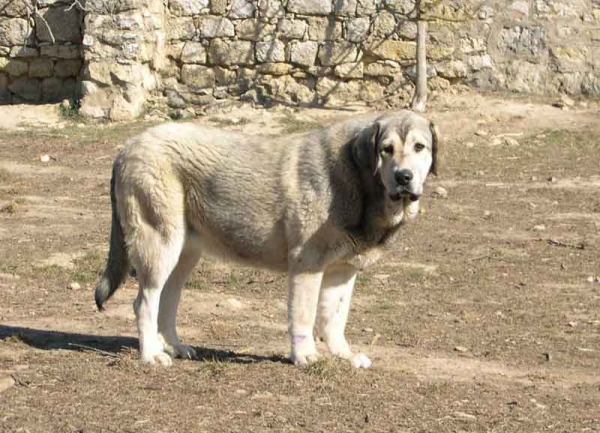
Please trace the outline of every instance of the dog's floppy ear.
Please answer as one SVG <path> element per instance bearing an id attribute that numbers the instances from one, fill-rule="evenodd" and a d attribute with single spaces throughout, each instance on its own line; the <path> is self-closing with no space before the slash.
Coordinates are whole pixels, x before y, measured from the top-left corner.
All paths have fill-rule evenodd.
<path id="1" fill-rule="evenodd" d="M 443 144 L 443 139 L 440 133 L 438 126 L 434 122 L 430 121 L 430 129 L 432 137 L 432 164 L 429 172 L 437 176 L 441 157 L 440 155 Z"/>
<path id="2" fill-rule="evenodd" d="M 374 121 L 374 122 L 370 129 L 370 142 L 372 147 L 373 157 L 373 168 L 374 166 L 373 176 L 375 176 L 377 172 L 381 167 L 382 162 L 381 157 L 381 148 L 380 144 L 382 132 L 382 124 L 378 121 Z"/>

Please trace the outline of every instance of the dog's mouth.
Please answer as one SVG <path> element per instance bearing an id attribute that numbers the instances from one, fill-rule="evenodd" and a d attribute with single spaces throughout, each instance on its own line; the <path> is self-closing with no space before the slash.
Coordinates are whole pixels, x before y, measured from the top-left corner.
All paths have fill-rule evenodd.
<path id="1" fill-rule="evenodd" d="M 404 190 L 399 192 L 391 193 L 390 195 L 390 199 L 395 202 L 399 201 L 406 198 L 412 202 L 419 200 L 420 196 L 409 191 Z"/>

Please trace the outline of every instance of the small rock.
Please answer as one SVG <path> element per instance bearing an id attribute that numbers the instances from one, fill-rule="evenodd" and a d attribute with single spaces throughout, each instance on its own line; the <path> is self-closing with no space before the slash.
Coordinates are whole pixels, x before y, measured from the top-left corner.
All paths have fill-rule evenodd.
<path id="1" fill-rule="evenodd" d="M 364 327 L 363 332 L 369 333 L 372 333 L 373 331 L 373 329 L 368 327 L 366 328 L 365 329 Z"/>
<path id="2" fill-rule="evenodd" d="M 516 147 L 520 145 L 518 141 L 516 139 L 509 137 L 505 137 L 504 140 L 504 144 L 511 147 Z"/>
<path id="3" fill-rule="evenodd" d="M 553 183 L 557 182 L 557 178 L 553 176 L 551 176 L 547 178 L 547 181 Z"/>
<path id="4" fill-rule="evenodd" d="M 533 230 L 538 231 L 545 231 L 546 229 L 545 225 L 541 224 L 539 225 L 535 225 L 533 228 Z"/>
<path id="5" fill-rule="evenodd" d="M 570 327 L 577 327 L 577 322 L 573 321 L 571 321 L 566 324 Z"/>
<path id="6" fill-rule="evenodd" d="M 533 176 L 529 179 L 532 181 L 536 181 L 539 179 L 535 176 Z"/>
<path id="7" fill-rule="evenodd" d="M 485 211 L 484 212 L 484 217 L 486 217 L 486 218 L 491 216 L 491 212 L 487 210 Z"/>
<path id="8" fill-rule="evenodd" d="M 441 198 L 445 198 L 449 195 L 448 194 L 447 190 L 440 186 L 439 186 L 435 189 L 434 194 L 437 196 Z"/>
<path id="9" fill-rule="evenodd" d="M 484 130 L 479 130 L 475 132 L 475 135 L 481 137 L 486 137 L 490 134 L 486 131 Z"/>
<path id="10" fill-rule="evenodd" d="M 243 396 L 248 394 L 248 391 L 244 389 L 237 389 L 235 392 L 236 395 Z"/>
<path id="11" fill-rule="evenodd" d="M 542 354 L 547 362 L 550 362 L 552 359 L 552 355 L 549 353 L 544 353 Z"/>
<path id="12" fill-rule="evenodd" d="M 234 298 L 230 298 L 226 300 L 228 306 L 234 309 L 238 309 L 242 308 L 242 303 L 238 300 Z"/>
<path id="13" fill-rule="evenodd" d="M 545 134 L 539 134 L 535 136 L 537 137 L 535 138 L 540 139 L 544 139 L 548 136 Z"/>
<path id="14" fill-rule="evenodd" d="M 489 146 L 495 147 L 500 145 L 502 144 L 502 140 L 501 139 L 496 137 L 497 138 L 495 138 L 489 142 Z"/>
<path id="15" fill-rule="evenodd" d="M 468 352 L 469 350 L 469 349 L 463 346 L 457 346 L 453 349 L 456 351 L 462 353 Z"/>
<path id="16" fill-rule="evenodd" d="M 15 383 L 14 379 L 10 376 L 6 375 L 2 375 L 1 377 L 0 375 L 0 393 L 7 390 L 11 388 L 15 385 Z"/>
<path id="17" fill-rule="evenodd" d="M 595 277 L 591 276 L 587 278 L 587 282 L 590 283 L 594 283 L 596 279 Z"/>
<path id="18" fill-rule="evenodd" d="M 75 282 L 72 282 L 68 284 L 67 288 L 71 290 L 79 290 L 81 289 L 81 285 L 79 283 Z"/>
<path id="19" fill-rule="evenodd" d="M 573 108 L 575 105 L 575 101 L 571 98 L 566 95 L 561 95 L 560 99 L 553 104 L 555 107 L 563 109 Z"/>
<path id="20" fill-rule="evenodd" d="M 50 160 L 51 159 L 49 155 L 45 154 L 46 155 L 41 155 L 40 157 L 40 161 L 44 163 L 48 163 Z"/>
<path id="21" fill-rule="evenodd" d="M 464 145 L 468 148 L 473 148 L 475 147 L 475 143 L 471 142 L 468 142 Z"/>

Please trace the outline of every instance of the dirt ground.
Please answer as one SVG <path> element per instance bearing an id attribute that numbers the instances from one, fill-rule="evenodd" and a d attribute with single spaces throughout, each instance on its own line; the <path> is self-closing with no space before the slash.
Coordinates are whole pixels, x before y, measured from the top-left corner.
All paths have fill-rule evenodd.
<path id="1" fill-rule="evenodd" d="M 179 319 L 181 339 L 199 349 L 200 360 L 179 360 L 168 370 L 139 363 L 132 301 L 136 293 L 136 280 L 130 279 L 100 314 L 93 303 L 93 286 L 104 266 L 110 222 L 109 181 L 111 163 L 125 139 L 147 127 L 151 122 L 91 126 L 61 120 L 47 107 L 0 107 L 3 128 L 0 132 L 0 432 L 429 432 L 600 432 L 600 113 L 598 103 L 590 102 L 565 111 L 551 106 L 549 101 L 466 93 L 437 99 L 428 115 L 438 121 L 447 141 L 439 178 L 430 178 L 420 217 L 406 228 L 394 251 L 358 279 L 347 332 L 352 345 L 372 357 L 373 369 L 354 371 L 346 363 L 329 359 L 303 370 L 286 363 L 286 276 L 202 261 L 185 289 Z M 333 110 L 253 109 L 243 107 L 197 119 L 224 128 L 270 134 L 300 131 L 368 110 L 364 106 Z M 35 109 L 45 110 L 46 117 L 36 115 Z"/>

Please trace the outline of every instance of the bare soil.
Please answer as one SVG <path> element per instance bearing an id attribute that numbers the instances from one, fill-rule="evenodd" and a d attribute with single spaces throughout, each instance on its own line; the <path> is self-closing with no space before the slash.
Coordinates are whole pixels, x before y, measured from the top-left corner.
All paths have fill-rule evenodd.
<path id="1" fill-rule="evenodd" d="M 394 251 L 358 280 L 347 333 L 354 347 L 370 355 L 375 364 L 371 370 L 354 371 L 344 362 L 327 359 L 307 369 L 298 369 L 286 362 L 286 276 L 202 261 L 187 286 L 178 318 L 181 339 L 199 349 L 200 360 L 178 360 L 169 370 L 140 364 L 132 305 L 137 283 L 131 278 L 100 314 L 93 304 L 93 286 L 104 266 L 110 222 L 109 180 L 111 163 L 125 139 L 151 125 L 151 121 L 97 126 L 62 121 L 34 122 L 37 116 L 1 107 L 0 118 L 14 116 L 0 131 L 0 432 L 453 432 L 600 432 L 600 281 L 600 123 L 597 103 L 565 111 L 551 106 L 547 101 L 492 95 L 465 94 L 437 99 L 428 115 L 438 121 L 447 140 L 440 177 L 430 179 L 421 216 L 405 232 Z M 205 117 L 197 121 L 256 134 L 300 131 L 368 110 L 365 106 L 337 110 L 241 109 Z M 447 198 L 434 193 L 438 186 L 447 190 Z M 17 117 L 35 119 L 24 126 Z"/>

